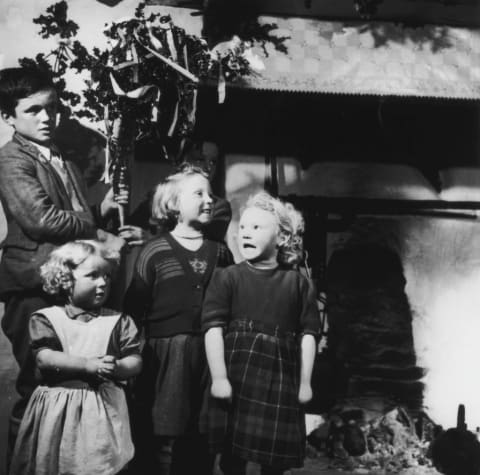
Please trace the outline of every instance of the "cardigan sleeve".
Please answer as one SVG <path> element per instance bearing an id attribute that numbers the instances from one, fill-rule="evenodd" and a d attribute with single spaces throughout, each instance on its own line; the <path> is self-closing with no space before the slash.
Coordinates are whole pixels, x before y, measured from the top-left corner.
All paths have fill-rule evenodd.
<path id="1" fill-rule="evenodd" d="M 126 313 L 131 316 L 138 325 L 144 317 L 152 298 L 152 290 L 154 278 L 155 278 L 152 263 L 152 257 L 145 246 L 139 254 L 135 263 L 132 279 L 125 295 L 123 308 Z"/>
<path id="2" fill-rule="evenodd" d="M 216 327 L 226 327 L 231 315 L 232 286 L 227 272 L 228 268 L 217 268 L 214 272 L 206 292 L 202 310 L 202 330 L 206 331 L 211 328 Z"/>

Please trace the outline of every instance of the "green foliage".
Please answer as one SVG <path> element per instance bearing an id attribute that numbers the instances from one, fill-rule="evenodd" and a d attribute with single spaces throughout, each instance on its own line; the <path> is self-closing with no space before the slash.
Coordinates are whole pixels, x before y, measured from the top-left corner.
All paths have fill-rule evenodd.
<path id="1" fill-rule="evenodd" d="M 96 47 L 89 51 L 75 38 L 79 26 L 68 18 L 67 2 L 63 0 L 47 8 L 46 13 L 33 20 L 41 27 L 39 35 L 43 38 L 56 37 L 59 45 L 48 55 L 38 54 L 35 59 L 23 58 L 19 61 L 22 66 L 36 66 L 51 72 L 58 87 L 61 99 L 74 110 L 75 115 L 97 121 L 104 120 L 107 106 L 109 121 L 121 117 L 138 126 L 138 135 L 143 136 L 152 132 L 152 127 L 158 135 L 158 125 L 151 120 L 152 108 L 156 106 L 157 94 L 151 92 L 130 98 L 116 93 L 112 86 L 112 76 L 126 95 L 144 86 L 152 86 L 158 91 L 176 95 L 179 106 L 175 134 L 185 136 L 192 132 L 194 121 L 192 115 L 195 83 L 149 51 L 153 50 L 197 77 L 200 81 L 210 79 L 218 80 L 221 72 L 228 81 L 234 81 L 251 73 L 250 64 L 242 54 L 249 45 L 242 43 L 236 45 L 234 49 L 227 49 L 220 54 L 209 49 L 205 40 L 186 33 L 185 30 L 174 25 L 170 16 L 157 13 L 145 15 L 145 2 L 139 3 L 130 19 L 105 25 L 104 33 L 110 45 L 104 50 Z M 64 77 L 69 69 L 87 76 L 84 89 L 80 95 L 67 90 Z"/>
<path id="2" fill-rule="evenodd" d="M 47 38 L 53 35 L 58 35 L 62 38 L 71 38 L 77 34 L 78 26 L 75 22 L 67 19 L 67 10 L 68 8 L 66 0 L 63 0 L 47 8 L 46 15 L 42 15 L 32 21 L 35 23 L 41 25 L 41 29 L 40 34 L 43 38 Z"/>

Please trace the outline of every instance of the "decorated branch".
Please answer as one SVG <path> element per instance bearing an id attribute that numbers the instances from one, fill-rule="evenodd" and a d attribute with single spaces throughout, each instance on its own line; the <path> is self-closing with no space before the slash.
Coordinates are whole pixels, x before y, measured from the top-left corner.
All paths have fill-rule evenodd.
<path id="1" fill-rule="evenodd" d="M 103 33 L 108 39 L 106 48 L 89 51 L 76 38 L 79 26 L 69 18 L 67 2 L 63 0 L 47 8 L 44 14 L 33 21 L 41 27 L 40 34 L 43 38 L 53 37 L 57 39 L 57 47 L 48 54 L 38 54 L 34 59 L 24 58 L 20 60 L 20 65 L 40 67 L 49 71 L 53 76 L 63 102 L 70 107 L 73 115 L 90 119 L 101 128 L 107 142 L 104 181 L 113 183 L 115 189 L 128 186 L 128 164 L 126 158 L 128 150 L 137 138 L 148 136 L 178 138 L 180 145 L 192 132 L 195 124 L 197 92 L 199 83 L 213 80 L 218 86 L 218 96 L 220 103 L 225 97 L 225 87 L 227 83 L 237 81 L 263 66 L 251 50 L 252 44 L 235 37 L 210 48 L 205 39 L 190 34 L 174 24 L 170 16 L 159 13 L 145 14 L 145 3 L 139 3 L 132 17 L 122 19 L 106 24 Z M 66 71 L 73 71 L 86 74 L 85 88 L 79 93 L 68 90 L 65 80 Z"/>

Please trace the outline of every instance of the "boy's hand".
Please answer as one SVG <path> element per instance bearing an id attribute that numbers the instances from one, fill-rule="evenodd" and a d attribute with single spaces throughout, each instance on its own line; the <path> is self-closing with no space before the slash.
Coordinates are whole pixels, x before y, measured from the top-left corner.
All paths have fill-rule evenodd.
<path id="1" fill-rule="evenodd" d="M 305 404 L 309 402 L 312 399 L 313 395 L 312 389 L 310 384 L 302 383 L 301 382 L 299 390 L 298 399 L 301 404 Z"/>
<path id="2" fill-rule="evenodd" d="M 143 229 L 139 227 L 130 225 L 123 225 L 118 228 L 118 236 L 124 239 L 130 247 L 143 245 L 145 241 L 145 233 Z"/>
<path id="3" fill-rule="evenodd" d="M 211 392 L 212 396 L 218 399 L 227 400 L 231 401 L 232 397 L 232 388 L 230 383 L 226 377 L 221 379 L 215 379 L 212 381 Z"/>
<path id="4" fill-rule="evenodd" d="M 104 244 L 109 250 L 120 253 L 122 249 L 126 244 L 125 240 L 119 236 L 113 234 L 101 229 L 97 229 L 96 236 L 97 240 Z"/>
<path id="5" fill-rule="evenodd" d="M 100 213 L 102 217 L 106 217 L 108 215 L 113 211 L 117 211 L 119 213 L 123 213 L 123 209 L 122 206 L 128 204 L 129 198 L 129 191 L 126 189 L 121 189 L 117 195 L 114 195 L 114 191 L 112 186 L 106 194 L 100 206 Z"/>

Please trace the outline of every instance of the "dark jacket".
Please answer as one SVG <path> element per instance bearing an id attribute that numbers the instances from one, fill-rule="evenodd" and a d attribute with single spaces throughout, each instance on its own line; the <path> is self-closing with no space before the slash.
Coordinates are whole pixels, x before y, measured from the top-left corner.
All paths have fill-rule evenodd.
<path id="1" fill-rule="evenodd" d="M 15 134 L 10 142 L 0 149 L 0 197 L 6 216 L 8 228 L 7 236 L 4 242 L 2 259 L 0 263 L 0 295 L 8 292 L 35 288 L 40 285 L 39 267 L 54 247 L 74 239 L 89 238 L 95 237 L 95 220 L 86 199 L 86 193 L 80 173 L 74 164 L 68 161 L 65 162 L 72 184 L 85 211 L 81 212 L 74 211 L 63 182 L 53 168 L 42 156 L 36 147 L 19 134 Z"/>

